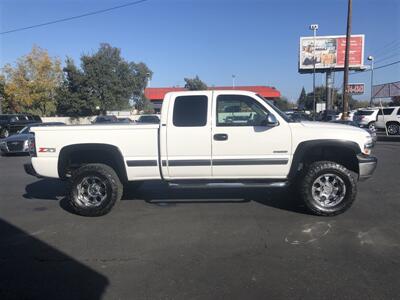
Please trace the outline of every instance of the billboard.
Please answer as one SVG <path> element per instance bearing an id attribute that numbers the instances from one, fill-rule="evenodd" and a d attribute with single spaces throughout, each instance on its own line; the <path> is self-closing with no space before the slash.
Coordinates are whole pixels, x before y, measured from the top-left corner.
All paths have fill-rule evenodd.
<path id="1" fill-rule="evenodd" d="M 364 94 L 364 83 L 351 83 L 347 85 L 347 92 L 350 94 L 355 95 L 359 95 Z"/>
<path id="2" fill-rule="evenodd" d="M 374 85 L 372 91 L 372 98 L 387 98 L 396 96 L 400 96 L 400 81 L 396 82 L 395 82 L 378 85 Z"/>
<path id="3" fill-rule="evenodd" d="M 334 70 L 338 71 L 344 69 L 344 63 L 346 43 L 346 36 L 317 36 L 315 39 L 315 55 L 314 52 L 314 37 L 301 37 L 300 40 L 299 67 L 299 73 L 308 73 L 313 72 L 314 59 L 315 61 L 315 68 L 316 72 L 324 72 L 328 70 Z M 356 70 L 364 69 L 363 63 L 364 59 L 364 35 L 352 35 L 350 39 L 349 64 L 349 68 Z"/>

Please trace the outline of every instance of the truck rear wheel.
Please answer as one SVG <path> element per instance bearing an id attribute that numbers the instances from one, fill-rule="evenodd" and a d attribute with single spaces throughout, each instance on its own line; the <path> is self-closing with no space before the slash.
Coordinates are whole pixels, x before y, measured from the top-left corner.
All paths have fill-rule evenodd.
<path id="1" fill-rule="evenodd" d="M 104 164 L 88 164 L 75 171 L 70 182 L 69 195 L 69 202 L 71 206 L 77 214 L 85 216 L 101 216 L 107 214 L 112 208 L 116 202 L 120 200 L 123 192 L 123 187 L 117 174 L 112 168 Z"/>
<path id="2" fill-rule="evenodd" d="M 305 204 L 312 213 L 321 216 L 332 216 L 342 213 L 351 207 L 356 197 L 357 191 L 356 177 L 354 173 L 338 163 L 327 161 L 320 161 L 311 164 L 300 184 L 301 195 Z"/>

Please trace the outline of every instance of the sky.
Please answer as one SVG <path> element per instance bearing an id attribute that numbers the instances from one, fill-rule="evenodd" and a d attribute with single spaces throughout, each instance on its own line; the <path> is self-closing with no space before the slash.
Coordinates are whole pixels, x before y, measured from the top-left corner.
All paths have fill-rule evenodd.
<path id="1" fill-rule="evenodd" d="M 236 77 L 236 85 L 267 85 L 275 87 L 291 101 L 297 100 L 303 85 L 308 92 L 312 90 L 312 75 L 298 73 L 299 37 L 313 35 L 308 28 L 311 23 L 319 24 L 318 35 L 342 35 L 346 32 L 347 0 L 236 0 L 149 0 L 140 4 L 70 21 L 8 34 L 0 35 L 0 66 L 9 63 L 14 64 L 18 57 L 28 54 L 34 44 L 48 50 L 51 56 L 55 56 L 64 61 L 67 56 L 72 57 L 78 65 L 80 55 L 93 53 L 105 42 L 121 49 L 123 57 L 129 61 L 146 63 L 154 73 L 151 83 L 151 87 L 183 86 L 185 77 L 199 76 L 209 86 L 232 85 L 232 74 Z M 366 59 L 369 55 L 375 56 L 375 67 L 400 60 L 400 0 L 353 0 L 353 11 L 352 34 L 365 34 L 365 64 L 370 64 Z M 133 0 L 0 0 L 0 32 L 125 4 Z M 400 63 L 374 72 L 374 84 L 396 81 L 400 80 Z M 365 83 L 367 92 L 358 99 L 369 99 L 370 71 L 349 76 L 350 82 Z M 342 87 L 342 71 L 335 74 L 335 87 Z M 316 85 L 325 84 L 325 75 L 317 74 Z"/>

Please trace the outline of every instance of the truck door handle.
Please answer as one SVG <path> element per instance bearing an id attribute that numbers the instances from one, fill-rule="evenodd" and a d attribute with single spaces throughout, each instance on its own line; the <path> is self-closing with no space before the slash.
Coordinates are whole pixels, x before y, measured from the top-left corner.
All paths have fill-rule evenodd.
<path id="1" fill-rule="evenodd" d="M 219 141 L 223 141 L 228 140 L 228 135 L 226 134 L 215 134 L 214 136 L 214 140 Z"/>

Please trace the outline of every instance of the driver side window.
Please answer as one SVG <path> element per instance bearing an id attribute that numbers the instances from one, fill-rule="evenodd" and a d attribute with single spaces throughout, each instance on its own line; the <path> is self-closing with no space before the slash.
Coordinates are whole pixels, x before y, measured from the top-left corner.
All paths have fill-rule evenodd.
<path id="1" fill-rule="evenodd" d="M 266 119 L 267 118 L 268 112 L 264 107 L 251 97 L 242 95 L 219 95 L 217 98 L 217 126 L 261 126 Z"/>

